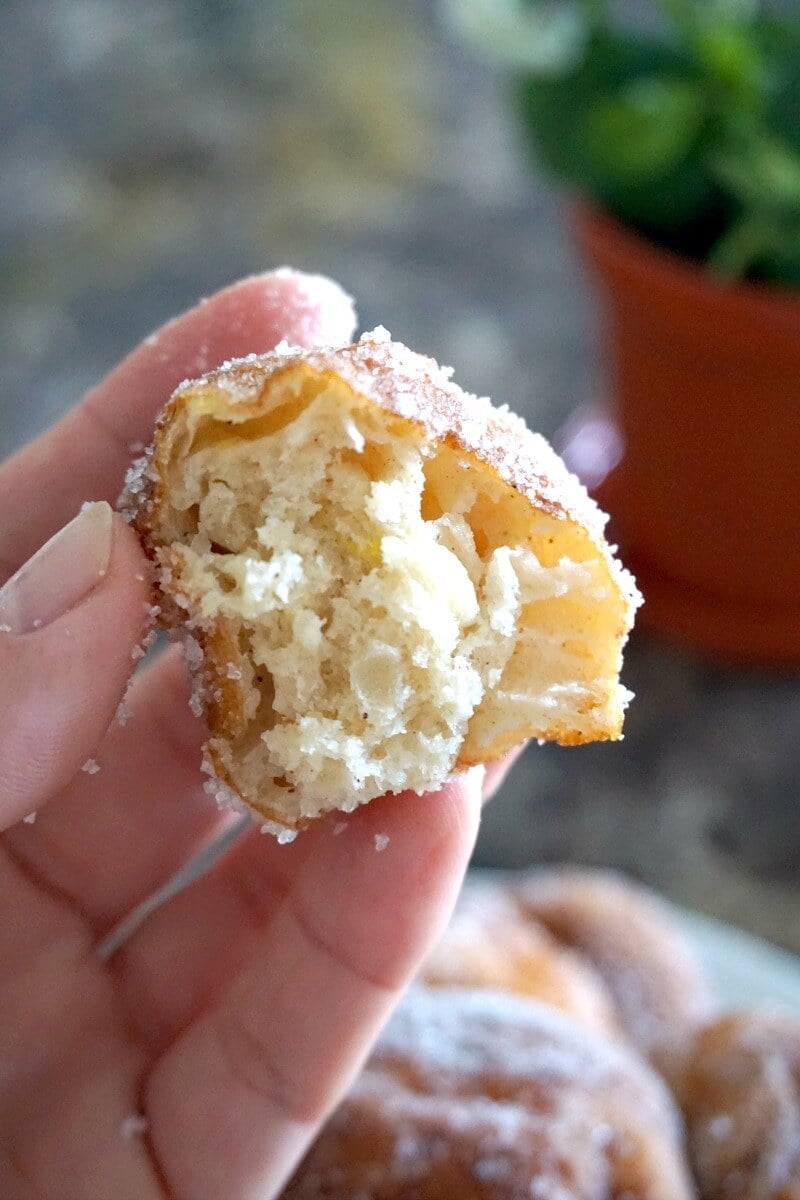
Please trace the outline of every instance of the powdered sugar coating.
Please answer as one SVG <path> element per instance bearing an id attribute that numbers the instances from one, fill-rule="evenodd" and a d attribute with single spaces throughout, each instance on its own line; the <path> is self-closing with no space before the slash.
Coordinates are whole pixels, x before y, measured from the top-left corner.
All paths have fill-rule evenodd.
<path id="1" fill-rule="evenodd" d="M 221 811 L 226 812 L 249 813 L 250 811 L 235 791 L 217 775 L 213 762 L 208 753 L 204 751 L 201 763 L 201 771 L 207 777 L 203 784 L 203 789 L 209 796 L 213 797 Z M 276 831 L 284 828 L 276 825 Z"/>
<path id="2" fill-rule="evenodd" d="M 641 599 L 632 576 L 620 566 L 605 543 L 603 533 L 607 519 L 575 476 L 570 473 L 543 437 L 529 430 L 523 419 L 504 406 L 495 407 L 488 398 L 467 393 L 451 381 L 451 370 L 393 340 L 387 330 L 380 325 L 348 347 L 309 349 L 282 344 L 271 353 L 228 360 L 202 380 L 224 390 L 232 403 L 247 403 L 256 400 L 271 376 L 302 359 L 312 370 L 336 373 L 353 389 L 392 413 L 421 423 L 432 438 L 452 440 L 496 469 L 499 475 L 543 511 L 554 517 L 569 517 L 585 527 L 613 567 L 616 580 L 629 601 L 631 614 Z M 135 508 L 148 484 L 147 456 L 129 472 L 122 504 L 124 512 Z M 185 381 L 175 391 L 173 401 L 202 381 Z"/>
<path id="3" fill-rule="evenodd" d="M 615 1039 L 623 1037 L 613 998 L 600 976 L 580 955 L 565 948 L 542 927 L 528 919 L 515 904 L 511 889 L 499 882 L 470 876 L 460 895 L 456 909 L 442 938 L 423 965 L 421 977 L 428 986 L 491 989 L 529 997 L 567 1014 L 580 1026 Z"/>
<path id="4" fill-rule="evenodd" d="M 142 640 L 141 643 L 134 647 L 131 653 L 131 658 L 133 662 L 137 662 L 144 658 L 148 652 L 155 644 L 157 640 L 157 632 L 154 628 L 149 630 Z"/>
<path id="5" fill-rule="evenodd" d="M 662 1048 L 657 1063 L 670 1083 L 685 1116 L 692 1164 L 705 1200 L 792 1200 L 800 1195 L 800 1020 L 793 1014 L 768 1007 L 727 1014 Z"/>
<path id="6" fill-rule="evenodd" d="M 633 1043 L 645 1054 L 678 1029 L 686 1029 L 707 1016 L 715 1007 L 710 981 L 691 943 L 671 917 L 667 905 L 629 879 L 612 872 L 569 867 L 544 869 L 520 875 L 510 888 L 510 895 L 527 918 L 542 925 L 561 943 L 576 950 L 599 974 L 613 997 L 623 1028 Z"/>
<path id="7" fill-rule="evenodd" d="M 637 1080 L 651 1076 L 622 1045 L 597 1038 L 554 1009 L 493 991 L 469 990 L 445 994 L 418 987 L 400 1007 L 381 1036 L 378 1059 L 385 1060 L 412 1052 L 417 1071 L 443 1079 L 479 1076 L 488 1071 L 501 1071 L 504 1079 L 525 1084 L 535 1079 L 547 1078 L 568 1083 L 582 1081 L 588 1089 L 602 1088 L 618 1075 L 630 1075 Z M 665 1094 L 658 1087 L 645 1089 L 652 1112 L 663 1116 L 671 1110 L 664 1104 Z M 679 1128 L 673 1117 L 673 1129 Z"/>
<path id="8" fill-rule="evenodd" d="M 261 834 L 269 834 L 273 836 L 280 845 L 290 844 L 297 838 L 297 831 L 283 826 L 276 822 L 269 820 L 261 822 L 260 829 Z"/>
<path id="9" fill-rule="evenodd" d="M 139 508 L 151 491 L 156 477 L 151 464 L 153 447 L 152 442 L 144 454 L 133 461 L 126 474 L 123 490 L 117 502 L 117 509 L 126 521 L 132 522 Z"/>
<path id="10" fill-rule="evenodd" d="M 189 707 L 193 715 L 199 718 L 203 715 L 205 694 L 204 653 L 200 641 L 191 634 L 185 632 L 181 638 L 186 663 L 189 670 L 192 683 L 192 687 L 189 700 Z"/>
<path id="11" fill-rule="evenodd" d="M 490 992 L 428 992 L 420 988 L 409 993 L 388 1025 L 363 1073 L 284 1194 L 284 1200 L 368 1196 L 373 1200 L 440 1200 L 441 1196 L 469 1200 L 602 1200 L 629 1195 L 640 1200 L 689 1200 L 693 1193 L 680 1147 L 680 1122 L 662 1082 L 628 1052 L 587 1033 L 546 1007 Z"/>

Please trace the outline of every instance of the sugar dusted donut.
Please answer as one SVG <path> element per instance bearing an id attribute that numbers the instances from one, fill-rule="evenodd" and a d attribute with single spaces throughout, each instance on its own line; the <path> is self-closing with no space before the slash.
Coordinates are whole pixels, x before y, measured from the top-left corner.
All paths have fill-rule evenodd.
<path id="1" fill-rule="evenodd" d="M 731 1013 L 701 1027 L 690 1037 L 683 1037 L 661 1048 L 657 1064 L 669 1082 L 685 1116 L 691 1160 L 703 1200 L 798 1200 L 800 1196 L 800 1018 L 787 1013 L 766 1009 Z"/>
<path id="2" fill-rule="evenodd" d="M 238 799 L 278 827 L 295 829 L 334 807 L 348 810 L 383 793 L 436 788 L 455 770 L 496 759 L 529 736 L 570 744 L 619 737 L 627 694 L 618 681 L 622 650 L 638 598 L 632 580 L 617 563 L 603 537 L 604 517 L 546 443 L 509 412 L 461 391 L 440 367 L 375 330 L 350 347 L 310 351 L 286 349 L 233 363 L 177 390 L 158 421 L 153 447 L 130 474 L 122 504 L 156 563 L 163 623 L 185 633 L 209 727 L 208 765 L 221 798 Z"/>
<path id="3" fill-rule="evenodd" d="M 329 1122 L 284 1193 L 283 1200 L 502 1200 L 689 1200 L 694 1194 L 682 1154 L 680 1119 L 661 1080 L 630 1052 L 579 1027 L 554 1010 L 501 993 L 418 989 L 410 993 L 393 1018 L 348 1098 Z"/>
<path id="4" fill-rule="evenodd" d="M 612 1037 L 622 1036 L 613 1000 L 602 979 L 579 955 L 560 945 L 544 928 L 525 918 L 504 884 L 469 879 L 462 892 L 455 912 L 442 938 L 424 965 L 420 977 L 428 986 L 488 989 L 497 989 L 532 998 L 566 1013 L 580 1025 Z"/>
<path id="5" fill-rule="evenodd" d="M 611 872 L 574 868 L 538 870 L 522 875 L 511 886 L 511 893 L 523 914 L 530 920 L 544 926 L 559 943 L 572 948 L 600 974 L 614 1000 L 621 1025 L 633 1043 L 646 1054 L 663 1039 L 707 1017 L 713 1009 L 712 986 L 693 947 L 669 913 L 669 909 L 655 895 L 622 876 Z"/>

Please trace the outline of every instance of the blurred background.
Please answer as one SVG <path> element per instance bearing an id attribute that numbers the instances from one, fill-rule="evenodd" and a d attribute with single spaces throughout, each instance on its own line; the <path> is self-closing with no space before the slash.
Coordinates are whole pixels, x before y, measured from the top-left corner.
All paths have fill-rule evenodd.
<path id="1" fill-rule="evenodd" d="M 4 134 L 0 148 L 0 242 L 4 347 L 0 368 L 0 452 L 8 454 L 60 415 L 126 351 L 163 320 L 236 277 L 285 263 L 334 276 L 355 296 L 363 329 L 382 322 L 401 340 L 452 365 L 462 386 L 509 404 L 550 437 L 577 407 L 601 395 L 589 289 L 566 233 L 562 200 L 532 164 L 514 120 L 505 73 L 459 42 L 429 0 L 139 0 L 4 0 L 0 7 L 0 81 Z M 486 814 L 476 859 L 480 865 L 511 866 L 566 860 L 621 867 L 673 898 L 800 950 L 800 736 L 800 688 L 793 672 L 714 667 L 666 642 L 637 632 L 627 655 L 625 682 L 636 692 L 622 744 L 572 749 L 531 746 Z"/>

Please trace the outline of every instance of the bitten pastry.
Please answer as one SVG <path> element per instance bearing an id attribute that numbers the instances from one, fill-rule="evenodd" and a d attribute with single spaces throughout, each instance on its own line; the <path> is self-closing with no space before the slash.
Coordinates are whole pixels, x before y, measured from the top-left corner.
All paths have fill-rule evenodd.
<path id="1" fill-rule="evenodd" d="M 508 889 L 526 918 L 545 927 L 561 944 L 571 947 L 600 974 L 613 998 L 623 1030 L 640 1051 L 648 1055 L 661 1041 L 709 1016 L 714 1006 L 711 983 L 692 945 L 670 916 L 668 908 L 654 894 L 613 872 L 574 868 L 550 869 L 522 874 Z"/>
<path id="2" fill-rule="evenodd" d="M 690 1200 L 694 1195 L 682 1153 L 680 1119 L 661 1080 L 629 1051 L 582 1029 L 554 1010 L 502 993 L 417 989 L 402 1002 L 347 1099 L 330 1120 L 283 1195 L 283 1200 L 480 1200 L 623 1200 Z"/>
<path id="3" fill-rule="evenodd" d="M 344 349 L 284 350 L 235 362 L 177 390 L 159 420 L 153 447 L 130 475 L 123 503 L 157 566 L 163 624 L 184 631 L 209 727 L 208 764 L 222 798 L 237 797 L 277 827 L 296 829 L 333 807 L 347 810 L 386 792 L 435 789 L 455 770 L 496 759 L 529 736 L 574 743 L 619 737 L 627 694 L 619 682 L 621 652 L 638 598 L 632 580 L 614 559 L 603 537 L 604 517 L 546 443 L 509 412 L 459 390 L 445 371 L 376 330 Z"/>
<path id="4" fill-rule="evenodd" d="M 796 1016 L 765 1008 L 728 1014 L 661 1049 L 657 1063 L 669 1082 L 685 1116 L 691 1160 L 703 1200 L 800 1200 L 800 1021 Z"/>
<path id="5" fill-rule="evenodd" d="M 532 998 L 564 1012 L 580 1025 L 612 1037 L 621 1037 L 621 1030 L 613 1000 L 602 979 L 592 967 L 575 953 L 561 945 L 542 927 L 524 917 L 503 884 L 471 879 L 464 887 L 454 914 L 442 938 L 423 966 L 420 977 L 429 987 L 450 987 L 501 990 Z"/>

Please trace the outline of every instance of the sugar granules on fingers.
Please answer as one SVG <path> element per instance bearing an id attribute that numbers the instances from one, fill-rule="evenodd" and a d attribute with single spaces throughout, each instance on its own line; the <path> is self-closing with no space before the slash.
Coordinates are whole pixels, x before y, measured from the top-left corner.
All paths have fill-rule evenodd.
<path id="1" fill-rule="evenodd" d="M 146 1117 L 141 1114 L 135 1113 L 124 1117 L 120 1123 L 119 1130 L 120 1137 L 124 1140 L 129 1141 L 144 1134 L 149 1129 L 149 1123 Z"/>

